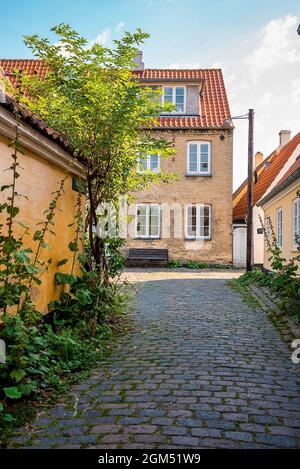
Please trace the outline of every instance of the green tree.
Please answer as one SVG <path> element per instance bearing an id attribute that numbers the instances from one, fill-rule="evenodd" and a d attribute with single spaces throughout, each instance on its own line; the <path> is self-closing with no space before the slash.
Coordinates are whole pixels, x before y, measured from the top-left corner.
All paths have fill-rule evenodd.
<path id="1" fill-rule="evenodd" d="M 36 57 L 44 61 L 49 70 L 43 80 L 38 75 L 23 77 L 23 85 L 26 92 L 24 102 L 35 114 L 67 138 L 73 147 L 75 157 L 84 159 L 88 169 L 87 181 L 88 207 L 85 226 L 88 234 L 90 249 L 94 264 L 99 271 L 106 271 L 106 264 L 104 242 L 94 234 L 94 227 L 98 221 L 98 207 L 105 202 L 117 204 L 119 196 L 133 193 L 161 180 L 168 182 L 173 176 L 169 174 L 157 174 L 149 171 L 142 173 L 138 171 L 139 158 L 147 154 L 159 154 L 163 157 L 167 157 L 174 152 L 169 142 L 162 138 L 154 138 L 151 128 L 162 111 L 170 109 L 170 105 L 162 106 L 157 96 L 162 92 L 152 87 L 141 86 L 137 75 L 132 72 L 137 51 L 148 35 L 139 29 L 133 34 L 126 32 L 122 39 L 114 42 L 114 48 L 107 48 L 99 44 L 90 44 L 67 24 L 61 24 L 51 29 L 58 35 L 58 42 L 52 45 L 47 38 L 40 38 L 36 35 L 25 37 L 25 42 Z"/>

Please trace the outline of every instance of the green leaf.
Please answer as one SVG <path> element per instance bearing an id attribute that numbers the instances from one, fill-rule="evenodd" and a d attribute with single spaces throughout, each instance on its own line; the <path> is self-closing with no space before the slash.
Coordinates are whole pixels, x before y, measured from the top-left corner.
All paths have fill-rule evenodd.
<path id="1" fill-rule="evenodd" d="M 16 370 L 13 370 L 10 374 L 11 378 L 12 378 L 17 382 L 21 381 L 24 377 L 25 377 L 26 373 L 24 370 L 20 369 Z"/>
<path id="2" fill-rule="evenodd" d="M 56 272 L 55 278 L 56 284 L 60 285 L 63 284 L 68 284 L 72 285 L 73 284 L 77 281 L 77 277 L 74 275 L 62 273 L 58 272 L 57 274 Z"/>
<path id="3" fill-rule="evenodd" d="M 2 420 L 5 422 L 10 423 L 14 423 L 16 420 L 11 414 L 7 413 L 3 416 Z"/>
<path id="4" fill-rule="evenodd" d="M 5 395 L 9 398 L 12 399 L 19 399 L 22 395 L 22 393 L 16 388 L 18 387 L 5 387 L 4 390 Z"/>
<path id="5" fill-rule="evenodd" d="M 77 251 L 78 249 L 78 245 L 76 241 L 71 241 L 68 246 L 70 251 L 73 252 Z"/>
<path id="6" fill-rule="evenodd" d="M 43 232 L 40 230 L 36 230 L 33 236 L 33 240 L 41 240 L 42 238 Z"/>
<path id="7" fill-rule="evenodd" d="M 5 185 L 1 186 L 0 190 L 1 192 L 11 187 L 11 185 Z"/>
<path id="8" fill-rule="evenodd" d="M 29 262 L 30 260 L 29 256 L 27 255 L 32 251 L 28 249 L 23 249 L 25 250 L 21 250 L 15 253 L 14 256 L 16 261 L 22 263 Z"/>
<path id="9" fill-rule="evenodd" d="M 6 209 L 8 214 L 13 218 L 19 213 L 19 208 L 17 207 L 7 206 Z"/>
<path id="10" fill-rule="evenodd" d="M 19 384 L 18 389 L 22 394 L 23 395 L 29 395 L 33 391 L 35 387 L 33 385 L 29 384 Z"/>
<path id="11" fill-rule="evenodd" d="M 0 402 L 0 412 L 3 412 L 4 408 L 3 404 Z"/>
<path id="12" fill-rule="evenodd" d="M 64 259 L 60 260 L 57 264 L 57 267 L 64 265 L 68 262 L 68 259 Z"/>

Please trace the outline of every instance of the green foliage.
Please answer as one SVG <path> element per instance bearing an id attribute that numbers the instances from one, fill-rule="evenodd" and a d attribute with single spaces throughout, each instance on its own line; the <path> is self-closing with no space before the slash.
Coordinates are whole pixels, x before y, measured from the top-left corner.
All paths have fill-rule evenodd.
<path id="1" fill-rule="evenodd" d="M 108 267 L 109 277 L 114 278 L 120 274 L 125 265 L 126 260 L 122 254 L 120 249 L 125 245 L 125 240 L 120 238 L 107 238 L 105 241 L 106 249 L 106 253 L 108 261 Z"/>
<path id="2" fill-rule="evenodd" d="M 162 138 L 154 138 L 151 128 L 162 111 L 173 109 L 172 105 L 159 103 L 158 97 L 161 91 L 152 87 L 141 87 L 138 78 L 132 74 L 136 53 L 148 36 L 139 29 L 134 34 L 126 33 L 122 39 L 114 42 L 114 48 L 110 49 L 98 44 L 89 45 L 88 41 L 66 24 L 61 24 L 51 29 L 59 38 L 52 45 L 47 38 L 40 38 L 36 35 L 25 37 L 25 43 L 37 58 L 42 59 L 51 70 L 43 80 L 38 76 L 23 77 L 23 85 L 27 91 L 23 100 L 34 113 L 67 138 L 74 148 L 76 156 L 83 158 L 87 162 L 88 168 L 87 181 L 88 211 L 85 223 L 89 238 L 89 248 L 95 268 L 106 273 L 105 281 L 108 281 L 108 261 L 105 257 L 106 243 L 95 235 L 93 227 L 97 226 L 99 205 L 108 202 L 117 203 L 120 196 L 139 191 L 153 183 L 161 181 L 167 182 L 175 177 L 171 175 L 152 172 L 140 173 L 139 168 L 139 159 L 142 155 L 159 153 L 161 157 L 167 157 L 174 152 L 171 143 Z"/>
<path id="3" fill-rule="evenodd" d="M 207 263 L 194 261 L 188 261 L 186 265 L 187 268 L 192 269 L 204 269 L 209 267 L 209 265 Z"/>
<path id="4" fill-rule="evenodd" d="M 245 286 L 255 283 L 261 286 L 266 286 L 270 287 L 277 297 L 279 302 L 279 306 L 283 312 L 291 316 L 298 322 L 300 322 L 300 278 L 298 274 L 300 258 L 300 238 L 296 239 L 298 254 L 288 260 L 283 257 L 277 241 L 275 232 L 270 219 L 270 239 L 267 235 L 262 219 L 260 219 L 264 232 L 268 251 L 270 255 L 269 259 L 273 272 L 265 273 L 258 270 L 246 273 L 238 279 L 238 283 Z"/>
<path id="5" fill-rule="evenodd" d="M 11 412 L 14 402 L 30 398 L 36 400 L 42 400 L 46 392 L 62 392 L 66 385 L 66 377 L 77 371 L 84 370 L 94 365 L 99 358 L 105 353 L 104 342 L 111 337 L 112 331 L 111 327 L 103 320 L 94 326 L 93 332 L 91 336 L 91 325 L 82 318 L 75 325 L 75 319 L 71 321 L 66 312 L 66 319 L 58 321 L 52 318 L 53 324 L 47 324 L 47 316 L 43 320 L 39 316 L 39 320 L 32 324 L 28 324 L 19 316 L 11 316 L 6 319 L 5 327 L 0 330 L 0 338 L 7 343 L 7 356 L 5 364 L 0 364 L 0 429 L 14 424 L 15 420 Z M 110 309 L 111 315 L 119 309 L 115 306 L 119 301 L 115 297 Z"/>
<path id="6" fill-rule="evenodd" d="M 181 268 L 183 265 L 181 260 L 173 259 L 171 259 L 168 263 L 168 267 L 173 268 Z"/>
<path id="7" fill-rule="evenodd" d="M 271 286 L 272 282 L 272 279 L 274 275 L 273 273 L 265 273 L 258 269 L 256 269 L 245 273 L 237 279 L 237 282 L 241 284 L 241 285 L 248 286 L 254 283 L 255 283 L 261 286 Z"/>

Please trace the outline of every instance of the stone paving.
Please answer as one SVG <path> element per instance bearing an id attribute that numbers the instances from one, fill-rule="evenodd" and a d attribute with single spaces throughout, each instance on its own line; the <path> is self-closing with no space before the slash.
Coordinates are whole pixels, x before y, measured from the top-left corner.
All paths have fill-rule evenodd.
<path id="1" fill-rule="evenodd" d="M 148 271 L 135 269 L 125 273 L 125 277 L 137 282 L 138 293 L 135 310 L 135 330 L 113 353 L 106 364 L 94 372 L 91 378 L 73 387 L 69 395 L 63 401 L 41 413 L 31 428 L 21 429 L 11 440 L 11 446 L 41 448 L 210 448 L 300 448 L 300 423 L 299 366 L 291 362 L 291 352 L 281 340 L 278 333 L 262 312 L 255 312 L 228 285 L 227 279 L 238 274 L 229 272 L 194 272 L 162 270 Z"/>

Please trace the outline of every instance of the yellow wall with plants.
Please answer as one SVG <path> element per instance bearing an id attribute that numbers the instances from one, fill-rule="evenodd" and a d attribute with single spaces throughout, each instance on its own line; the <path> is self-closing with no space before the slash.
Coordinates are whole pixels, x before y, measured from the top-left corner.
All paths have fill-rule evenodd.
<path id="1" fill-rule="evenodd" d="M 23 148 L 24 154 L 19 154 L 18 158 L 20 165 L 19 170 L 20 176 L 16 181 L 16 192 L 22 196 L 16 199 L 16 206 L 21 210 L 15 219 L 14 228 L 18 234 L 25 230 L 16 222 L 21 222 L 30 227 L 29 234 L 24 237 L 24 247 L 31 247 L 34 255 L 39 241 L 33 241 L 33 233 L 42 227 L 38 223 L 45 221 L 46 216 L 44 212 L 48 207 L 63 177 L 67 174 L 65 170 L 49 162 L 37 154 Z M 40 312 L 47 313 L 49 302 L 59 297 L 61 287 L 56 286 L 54 281 L 55 273 L 59 271 L 69 273 L 71 268 L 72 258 L 72 253 L 68 248 L 69 243 L 74 239 L 75 229 L 74 216 L 78 193 L 72 189 L 72 176 L 68 174 L 64 184 L 64 192 L 58 202 L 58 208 L 55 212 L 54 225 L 50 228 L 55 232 L 55 236 L 48 231 L 44 239 L 50 248 L 42 248 L 40 258 L 46 261 L 51 258 L 52 260 L 48 271 L 41 274 L 42 285 L 32 287 L 31 296 L 35 305 Z M 5 171 L 12 163 L 11 155 L 14 149 L 8 147 L 9 140 L 0 135 L 0 163 L 1 185 L 11 184 L 12 171 Z M 0 195 L 0 204 L 7 196 L 10 191 L 2 191 Z M 57 268 L 57 262 L 68 257 L 68 263 Z M 81 195 L 82 208 L 85 204 L 85 196 Z M 0 223 L 5 223 L 5 218 L 2 212 Z"/>
<path id="2" fill-rule="evenodd" d="M 297 193 L 300 189 L 300 179 L 298 181 L 280 193 L 263 206 L 265 219 L 270 218 L 277 238 L 278 233 L 277 222 L 277 210 L 281 208 L 282 210 L 282 238 L 283 238 L 281 250 L 282 252 L 282 256 L 288 260 L 296 256 L 298 252 L 293 243 L 293 202 L 297 197 Z M 272 270 L 269 259 L 270 255 L 265 244 L 264 253 L 264 267 L 269 270 Z"/>

